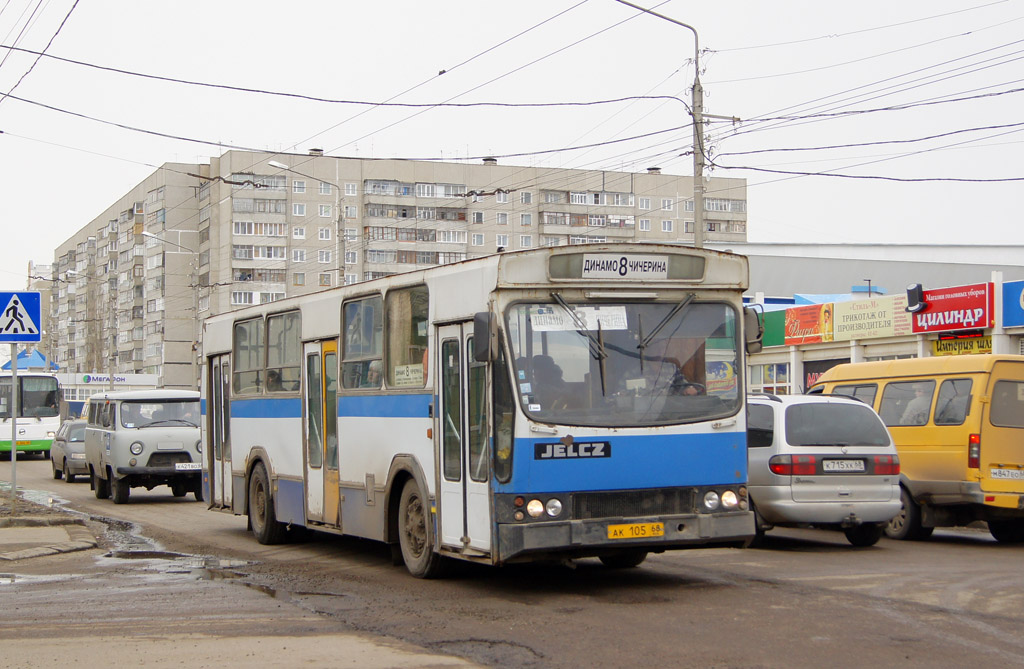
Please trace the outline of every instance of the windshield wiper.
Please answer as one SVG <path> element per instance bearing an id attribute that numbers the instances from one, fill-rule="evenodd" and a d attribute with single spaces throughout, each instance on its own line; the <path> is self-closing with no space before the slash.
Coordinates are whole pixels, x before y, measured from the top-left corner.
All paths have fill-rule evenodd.
<path id="1" fill-rule="evenodd" d="M 591 333 L 588 329 L 587 325 L 564 300 L 559 294 L 552 292 L 551 296 L 567 313 L 577 328 L 577 332 L 588 339 L 591 355 L 597 360 L 602 360 L 608 356 L 602 342 L 603 338 L 599 338 Z M 598 331 L 600 334 L 600 322 L 598 322 Z"/>
<path id="2" fill-rule="evenodd" d="M 640 330 L 641 340 L 637 347 L 640 351 L 640 355 L 641 371 L 643 368 L 643 361 L 644 351 L 651 342 L 670 321 L 694 299 L 696 295 L 694 293 L 690 293 L 673 308 L 655 327 L 648 335 L 643 336 L 642 329 Z"/>

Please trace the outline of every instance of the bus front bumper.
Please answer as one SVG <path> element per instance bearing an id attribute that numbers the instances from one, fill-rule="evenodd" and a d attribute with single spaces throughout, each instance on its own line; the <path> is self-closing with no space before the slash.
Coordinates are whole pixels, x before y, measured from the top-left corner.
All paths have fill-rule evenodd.
<path id="1" fill-rule="evenodd" d="M 502 563 L 528 557 L 532 559 L 548 555 L 552 558 L 573 558 L 599 556 L 621 548 L 659 552 L 668 550 L 719 545 L 743 545 L 754 536 L 754 513 L 747 511 L 707 514 L 684 514 L 637 518 L 610 518 L 545 522 L 499 523 L 497 529 L 497 562 Z M 638 538 L 609 538 L 609 527 L 615 525 L 644 524 L 663 523 L 664 532 L 663 536 Z"/>

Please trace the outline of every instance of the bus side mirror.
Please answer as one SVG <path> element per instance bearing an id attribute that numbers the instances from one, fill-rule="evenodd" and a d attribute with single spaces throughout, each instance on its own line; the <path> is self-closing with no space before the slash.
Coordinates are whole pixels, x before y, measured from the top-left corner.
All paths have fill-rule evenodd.
<path id="1" fill-rule="evenodd" d="M 474 359 L 479 362 L 490 362 L 497 359 L 498 353 L 497 318 L 490 312 L 477 312 L 474 317 Z"/>
<path id="2" fill-rule="evenodd" d="M 744 307 L 744 323 L 745 343 L 746 351 L 748 355 L 759 353 L 763 349 L 762 339 L 764 331 L 764 327 L 763 322 L 758 312 L 755 309 Z"/>

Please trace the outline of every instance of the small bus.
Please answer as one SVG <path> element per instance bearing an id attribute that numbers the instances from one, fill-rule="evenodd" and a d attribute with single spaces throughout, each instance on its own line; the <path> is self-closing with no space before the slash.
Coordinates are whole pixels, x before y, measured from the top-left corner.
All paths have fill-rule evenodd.
<path id="1" fill-rule="evenodd" d="M 16 445 L 17 451 L 40 453 L 44 459 L 48 458 L 54 437 L 66 412 L 63 408 L 63 399 L 60 385 L 54 374 L 24 371 L 17 371 L 18 407 Z M 12 375 L 8 371 L 0 373 L 0 457 L 9 458 L 11 453 L 11 397 Z"/>
<path id="2" fill-rule="evenodd" d="M 696 546 L 744 545 L 755 533 L 746 487 L 745 392 L 742 375 L 746 351 L 760 346 L 760 320 L 741 303 L 748 276 L 747 259 L 733 254 L 668 245 L 598 244 L 503 253 L 369 281 L 228 312 L 205 320 L 203 341 L 204 487 L 211 508 L 247 517 L 258 542 L 268 544 L 287 540 L 298 527 L 385 541 L 415 577 L 435 577 L 449 558 L 489 564 L 596 557 L 611 567 L 635 567 L 650 553 Z"/>
<path id="3" fill-rule="evenodd" d="M 900 459 L 902 510 L 886 527 L 887 536 L 897 539 L 926 539 L 936 527 L 967 525 L 974 521 L 986 521 L 993 538 L 1004 543 L 1024 542 L 1024 356 L 1004 355 L 961 355 L 842 364 L 826 372 L 810 391 L 853 396 L 874 407 L 892 434 Z"/>

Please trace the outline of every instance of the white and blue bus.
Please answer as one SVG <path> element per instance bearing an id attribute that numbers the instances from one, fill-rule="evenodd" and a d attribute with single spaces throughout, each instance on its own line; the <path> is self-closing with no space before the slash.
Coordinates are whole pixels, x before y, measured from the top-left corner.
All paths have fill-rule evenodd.
<path id="1" fill-rule="evenodd" d="M 18 452 L 38 452 L 44 459 L 48 458 L 54 437 L 66 413 L 64 409 L 60 384 L 54 374 L 43 372 L 17 371 L 18 405 L 16 448 Z M 0 372 L 0 457 L 7 460 L 12 452 L 11 443 L 12 375 L 10 371 Z"/>
<path id="2" fill-rule="evenodd" d="M 246 515 L 260 543 L 284 542 L 297 527 L 387 541 L 415 576 L 434 577 L 448 557 L 497 565 L 523 561 L 597 557 L 610 566 L 635 566 L 651 552 L 710 545 L 741 545 L 755 533 L 748 501 L 743 373 L 745 353 L 760 346 L 760 321 L 741 304 L 749 269 L 743 256 L 671 245 L 599 244 L 509 252 L 384 278 L 225 313 L 206 320 L 203 330 L 204 486 L 211 508 Z"/>

